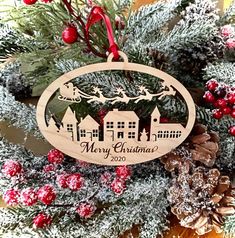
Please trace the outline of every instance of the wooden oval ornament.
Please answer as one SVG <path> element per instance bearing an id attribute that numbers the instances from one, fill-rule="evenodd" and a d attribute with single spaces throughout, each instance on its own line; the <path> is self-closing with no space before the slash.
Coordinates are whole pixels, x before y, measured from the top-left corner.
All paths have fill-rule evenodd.
<path id="1" fill-rule="evenodd" d="M 184 86 L 171 76 L 157 69 L 147 66 L 128 62 L 128 57 L 122 52 L 118 52 L 124 60 L 123 62 L 112 62 L 113 54 L 109 55 L 107 62 L 89 65 L 76 69 L 65 74 L 60 77 L 48 86 L 41 96 L 37 106 L 37 119 L 39 128 L 49 143 L 66 154 L 77 159 L 92 163 L 107 165 L 126 165 L 139 163 L 155 159 L 162 156 L 178 146 L 185 140 L 191 131 L 195 120 L 195 106 L 191 96 Z M 134 97 L 128 96 L 123 89 L 117 89 L 117 95 L 110 97 L 105 96 L 100 88 L 95 87 L 92 95 L 85 92 L 80 89 L 71 82 L 73 79 L 83 75 L 101 71 L 106 71 L 110 70 L 120 70 L 144 73 L 155 77 L 162 80 L 161 90 L 157 92 L 150 92 L 143 86 L 139 86 L 139 95 Z M 174 96 L 177 92 L 185 101 L 188 113 L 187 117 L 187 121 L 185 125 L 178 123 L 160 123 L 160 113 L 157 106 L 154 108 L 149 116 L 148 128 L 140 128 L 140 118 L 135 111 L 125 110 L 121 110 L 115 107 L 116 102 L 126 104 L 130 102 L 137 103 L 142 100 L 150 101 L 154 98 L 160 99 L 166 96 Z M 109 103 L 114 106 L 104 117 L 102 124 L 95 120 L 92 116 L 88 114 L 83 118 L 78 118 L 75 112 L 68 106 L 59 124 L 54 119 L 52 115 L 47 116 L 47 105 L 52 98 L 59 91 L 58 99 L 64 101 L 71 101 L 79 104 L 82 100 L 86 100 L 89 104 L 96 103 Z"/>

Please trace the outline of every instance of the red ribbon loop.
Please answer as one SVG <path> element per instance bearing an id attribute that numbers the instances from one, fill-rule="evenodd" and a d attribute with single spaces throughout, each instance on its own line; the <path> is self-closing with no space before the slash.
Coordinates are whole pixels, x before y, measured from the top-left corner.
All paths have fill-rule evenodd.
<path id="1" fill-rule="evenodd" d="M 89 30 L 91 26 L 101 20 L 103 20 L 105 24 L 107 30 L 107 34 L 109 42 L 109 52 L 112 52 L 114 56 L 114 58 L 116 61 L 119 57 L 118 49 L 119 51 L 119 49 L 116 43 L 115 42 L 112 27 L 111 22 L 109 18 L 104 12 L 102 8 L 97 6 L 94 6 L 91 10 L 90 14 L 88 17 L 87 23 L 86 26 L 86 33 L 88 38 L 89 36 Z"/>

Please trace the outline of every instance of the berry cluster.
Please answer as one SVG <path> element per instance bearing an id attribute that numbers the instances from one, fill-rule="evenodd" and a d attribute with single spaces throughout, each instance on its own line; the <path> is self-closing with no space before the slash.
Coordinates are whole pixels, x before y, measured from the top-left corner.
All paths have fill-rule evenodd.
<path id="1" fill-rule="evenodd" d="M 222 27 L 220 33 L 223 38 L 225 42 L 226 47 L 229 49 L 234 49 L 235 47 L 235 33 L 234 28 L 230 25 L 226 25 Z"/>
<path id="2" fill-rule="evenodd" d="M 63 174 L 57 175 L 56 180 L 59 187 L 64 188 L 68 188 L 72 190 L 73 191 L 77 191 L 81 189 L 84 184 L 84 178 L 80 175 L 82 174 L 77 173 L 75 174 Z"/>
<path id="3" fill-rule="evenodd" d="M 120 166 L 116 167 L 115 174 L 116 175 L 114 179 L 112 181 L 112 177 L 111 173 L 107 172 L 101 175 L 100 180 L 103 185 L 109 187 L 115 194 L 120 195 L 123 193 L 126 188 L 126 181 L 130 178 L 131 174 L 131 169 L 127 166 L 123 165 L 125 166 Z"/>
<path id="4" fill-rule="evenodd" d="M 235 118 L 235 88 L 222 83 L 217 82 L 215 79 L 210 79 L 206 84 L 206 88 L 209 90 L 205 92 L 205 93 L 203 97 L 206 102 L 212 104 L 215 108 L 212 113 L 213 117 L 218 120 L 225 116 L 229 116 L 233 118 Z M 229 133 L 234 136 L 235 136 L 235 126 L 231 126 L 229 129 Z"/>
<path id="5" fill-rule="evenodd" d="M 19 178 L 28 179 L 27 174 L 27 167 L 23 168 L 22 164 L 15 160 L 8 160 L 3 165 L 1 171 L 5 178 L 11 180 L 11 187 L 4 192 L 3 199 L 8 206 L 14 206 L 18 205 L 29 206 L 39 205 L 41 207 L 42 205 L 51 206 L 58 206 L 55 202 L 57 195 L 59 198 L 59 193 L 56 192 L 56 187 L 51 184 L 46 184 L 39 187 L 25 187 L 25 183 L 20 183 L 22 182 Z M 56 149 L 51 149 L 47 155 L 47 160 L 49 163 L 41 167 L 41 169 L 33 174 L 35 180 L 35 174 L 39 173 L 40 176 L 45 175 L 50 175 L 49 179 L 54 180 L 60 189 L 69 189 L 74 192 L 79 191 L 84 186 L 85 180 L 81 174 L 77 172 L 67 172 L 63 170 L 60 170 L 66 163 L 63 153 Z M 105 172 L 101 175 L 100 180 L 102 186 L 109 189 L 119 196 L 125 191 L 127 181 L 131 176 L 131 169 L 127 166 L 119 166 L 115 168 L 115 173 Z M 74 211 L 83 219 L 87 219 L 94 215 L 97 208 L 91 198 L 87 199 L 75 204 L 68 205 L 74 207 Z M 44 229 L 52 223 L 52 216 L 51 216 L 43 211 L 39 211 L 32 219 L 33 225 L 36 228 Z M 90 164 L 80 161 L 75 162 L 75 169 L 77 163 L 82 169 L 87 168 Z M 20 185 L 24 185 L 21 188 Z"/>
<path id="6" fill-rule="evenodd" d="M 11 188 L 5 191 L 3 195 L 3 199 L 7 205 L 13 206 L 21 203 L 23 205 L 28 206 L 32 206 L 36 204 L 39 201 L 46 205 L 50 205 L 55 200 L 56 196 L 55 190 L 53 186 L 49 184 L 47 184 L 40 188 L 39 188 L 37 192 L 36 190 L 30 187 L 24 189 L 20 191 L 20 190 L 15 188 Z"/>
<path id="7" fill-rule="evenodd" d="M 35 228 L 44 228 L 51 224 L 52 220 L 51 216 L 47 214 L 43 213 L 45 212 L 40 212 L 39 214 L 35 216 L 33 220 L 33 224 Z"/>

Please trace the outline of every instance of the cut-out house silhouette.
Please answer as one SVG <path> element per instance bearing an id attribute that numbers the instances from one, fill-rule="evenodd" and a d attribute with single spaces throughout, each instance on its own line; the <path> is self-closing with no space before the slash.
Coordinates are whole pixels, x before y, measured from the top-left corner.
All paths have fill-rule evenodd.
<path id="1" fill-rule="evenodd" d="M 113 111 L 109 111 L 104 118 L 104 139 L 107 139 L 112 141 L 123 140 L 138 140 L 139 124 L 139 118 L 134 111 L 118 111 L 118 109 L 113 109 Z"/>
<path id="2" fill-rule="evenodd" d="M 139 131 L 139 118 L 134 111 L 120 111 L 117 109 L 113 109 L 113 111 L 109 111 L 103 119 L 104 123 L 103 122 L 104 141 L 138 141 Z M 61 126 L 57 131 L 66 138 L 73 141 L 99 141 L 100 127 L 99 123 L 94 120 L 89 114 L 83 119 L 82 117 L 79 124 L 74 112 L 68 107 L 61 122 Z M 161 114 L 156 106 L 151 115 L 150 131 L 149 132 L 148 141 L 153 141 L 151 142 L 162 140 L 176 139 L 181 137 L 182 133 L 185 129 L 181 124 L 177 123 L 160 123 L 160 118 Z M 51 123 L 55 122 L 50 119 L 48 129 L 52 129 L 55 128 Z M 144 141 L 146 141 L 146 135 L 145 128 L 141 135 L 145 134 L 145 138 Z"/>
<path id="3" fill-rule="evenodd" d="M 66 138 L 71 140 L 74 141 L 88 141 L 86 140 L 94 141 L 98 141 L 99 139 L 99 124 L 89 115 L 87 115 L 83 120 L 82 117 L 80 123 L 78 123 L 78 121 L 76 117 L 75 111 L 73 112 L 70 107 L 68 107 L 61 122 L 62 122 L 62 125 L 60 129 L 60 133 L 62 133 Z"/>

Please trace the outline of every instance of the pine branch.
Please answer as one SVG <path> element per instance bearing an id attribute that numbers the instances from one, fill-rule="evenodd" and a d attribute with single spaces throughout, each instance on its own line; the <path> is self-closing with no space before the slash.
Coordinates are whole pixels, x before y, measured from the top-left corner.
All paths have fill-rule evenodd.
<path id="1" fill-rule="evenodd" d="M 35 136 L 39 138 L 43 138 L 40 132 L 39 131 L 36 120 L 35 111 L 35 107 L 31 105 L 27 106 L 24 104 L 16 101 L 14 96 L 11 94 L 9 92 L 5 87 L 0 86 L 0 121 L 7 121 L 12 125 L 18 128 L 22 128 L 26 133 L 31 133 Z"/>
<path id="2" fill-rule="evenodd" d="M 235 63 L 229 62 L 223 61 L 225 62 L 214 63 L 216 64 L 209 64 L 205 69 L 205 73 L 203 79 L 207 81 L 207 80 L 211 79 L 215 79 L 219 82 L 220 82 L 224 83 L 232 87 L 233 86 L 235 86 Z"/>
<path id="3" fill-rule="evenodd" d="M 20 68 L 20 64 L 18 60 L 14 61 L 14 62 L 6 64 L 6 66 L 1 69 L 0 70 L 0 85 L 6 88 L 11 94 L 15 96 L 16 99 L 20 99 L 28 97 L 31 95 L 31 88 L 25 77 L 22 73 Z"/>

